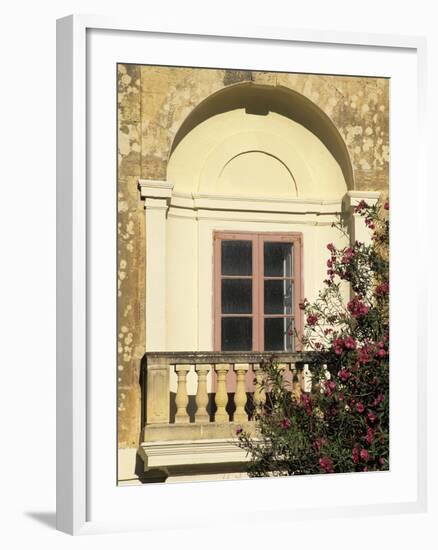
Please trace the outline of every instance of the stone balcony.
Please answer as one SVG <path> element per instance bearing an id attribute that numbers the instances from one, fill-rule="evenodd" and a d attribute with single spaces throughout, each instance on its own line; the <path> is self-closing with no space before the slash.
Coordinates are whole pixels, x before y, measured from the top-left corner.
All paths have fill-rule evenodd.
<path id="1" fill-rule="evenodd" d="M 152 352 L 145 355 L 142 371 L 142 399 L 143 419 L 142 440 L 139 451 L 144 471 L 140 477 L 144 481 L 163 481 L 169 477 L 175 479 L 198 475 L 204 479 L 211 477 L 242 477 L 248 458 L 245 451 L 237 447 L 236 428 L 241 427 L 255 434 L 254 409 L 264 405 L 266 397 L 262 384 L 263 372 L 260 365 L 272 357 L 272 353 L 244 352 Z M 293 392 L 298 395 L 311 390 L 311 354 L 280 352 L 275 354 L 275 358 Z"/>

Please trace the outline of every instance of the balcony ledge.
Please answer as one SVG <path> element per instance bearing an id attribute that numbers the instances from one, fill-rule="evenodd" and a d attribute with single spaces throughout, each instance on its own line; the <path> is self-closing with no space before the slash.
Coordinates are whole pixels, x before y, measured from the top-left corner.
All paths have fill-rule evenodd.
<path id="1" fill-rule="evenodd" d="M 143 459 L 145 471 L 153 468 L 164 469 L 171 467 L 198 465 L 242 464 L 248 461 L 247 452 L 237 447 L 236 440 L 224 439 L 207 439 L 203 440 L 165 441 L 150 442 L 141 444 L 139 451 L 140 457 Z"/>

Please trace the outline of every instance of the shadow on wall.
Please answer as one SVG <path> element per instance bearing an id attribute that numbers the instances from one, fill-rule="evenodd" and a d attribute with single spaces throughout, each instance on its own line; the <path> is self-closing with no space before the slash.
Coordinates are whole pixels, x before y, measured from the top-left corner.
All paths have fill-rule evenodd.
<path id="1" fill-rule="evenodd" d="M 243 108 L 248 114 L 266 115 L 270 112 L 274 112 L 284 116 L 296 122 L 309 130 L 326 146 L 341 168 L 348 189 L 354 189 L 353 171 L 348 151 L 344 141 L 338 130 L 329 117 L 316 105 L 302 94 L 283 86 L 258 85 L 251 82 L 246 82 L 229 86 L 211 95 L 198 105 L 189 115 L 183 123 L 175 136 L 170 153 L 169 158 L 183 138 L 197 126 L 206 120 L 216 115 Z"/>

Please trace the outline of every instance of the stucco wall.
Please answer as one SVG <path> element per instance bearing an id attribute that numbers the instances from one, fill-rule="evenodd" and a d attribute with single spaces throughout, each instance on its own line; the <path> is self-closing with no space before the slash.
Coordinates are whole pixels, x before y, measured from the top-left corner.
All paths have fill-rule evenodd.
<path id="1" fill-rule="evenodd" d="M 145 352 L 144 292 L 145 270 L 145 242 L 144 205 L 137 188 L 138 178 L 165 180 L 169 155 L 174 137 L 185 119 L 201 101 L 226 86 L 242 81 L 285 86 L 302 94 L 312 101 L 330 117 L 346 143 L 353 168 L 355 190 L 386 190 L 388 185 L 389 127 L 389 81 L 384 79 L 293 74 L 266 73 L 245 71 L 118 65 L 118 148 L 119 156 L 118 199 L 118 395 L 119 447 L 136 447 L 139 441 L 140 411 L 139 374 L 141 358 Z"/>

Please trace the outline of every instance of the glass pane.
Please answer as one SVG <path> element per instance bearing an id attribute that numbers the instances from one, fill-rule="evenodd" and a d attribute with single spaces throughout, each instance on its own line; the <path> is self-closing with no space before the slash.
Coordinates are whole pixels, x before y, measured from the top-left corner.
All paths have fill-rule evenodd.
<path id="1" fill-rule="evenodd" d="M 233 240 L 235 241 L 222 241 L 221 246 L 221 271 L 222 275 L 252 275 L 252 241 L 244 241 L 246 240 L 239 241 Z"/>
<path id="2" fill-rule="evenodd" d="M 265 318 L 264 325 L 265 351 L 294 351 L 294 332 L 293 319 L 289 318 Z"/>
<path id="3" fill-rule="evenodd" d="M 233 318 L 222 318 L 222 334 L 221 351 L 252 351 L 252 317 L 240 318 L 231 317 Z"/>
<path id="4" fill-rule="evenodd" d="M 291 315 L 292 313 L 293 299 L 293 285 L 291 281 L 285 280 L 264 280 L 264 314 L 274 314 Z"/>
<path id="5" fill-rule="evenodd" d="M 292 251 L 293 247 L 292 243 L 268 242 L 264 242 L 264 275 L 270 277 L 292 277 L 293 269 L 293 256 Z"/>
<path id="6" fill-rule="evenodd" d="M 252 279 L 222 279 L 222 313 L 226 314 L 247 313 L 252 313 Z"/>

